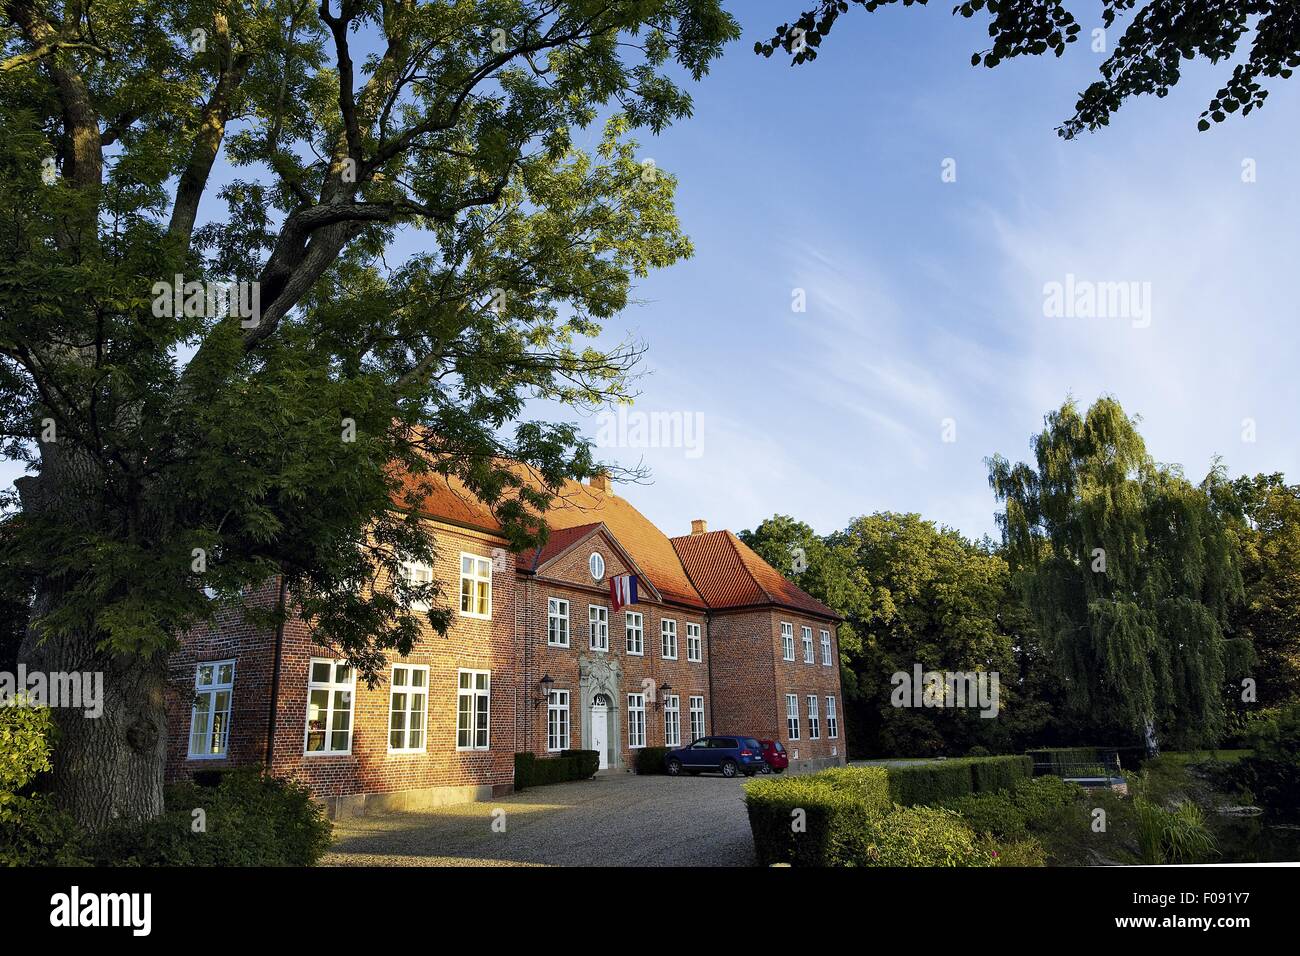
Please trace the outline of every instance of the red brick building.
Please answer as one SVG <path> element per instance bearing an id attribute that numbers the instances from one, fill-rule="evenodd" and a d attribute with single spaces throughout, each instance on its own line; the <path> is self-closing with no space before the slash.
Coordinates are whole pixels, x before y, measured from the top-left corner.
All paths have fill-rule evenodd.
<path id="1" fill-rule="evenodd" d="M 453 487 L 424 497 L 421 508 L 436 542 L 437 566 L 408 565 L 407 574 L 441 582 L 452 603 L 453 621 L 444 637 L 430 630 L 407 657 L 391 657 L 385 677 L 373 689 L 313 640 L 309 625 L 292 619 L 278 631 L 252 626 L 240 607 L 222 607 L 212 625 L 189 634 L 171 660 L 169 776 L 175 779 L 201 770 L 260 763 L 303 782 L 338 815 L 486 798 L 512 789 L 515 751 L 599 750 L 603 769 L 629 769 L 640 747 L 685 745 L 709 733 L 742 733 L 782 740 L 798 770 L 843 762 L 844 745 L 835 614 L 785 579 L 729 532 L 707 533 L 697 520 L 693 535 L 670 539 L 601 480 L 567 486 L 546 516 L 551 533 L 545 547 L 511 554 L 490 509 Z M 638 601 L 615 611 L 610 598 L 610 577 L 637 575 Z M 276 602 L 278 581 L 247 598 L 252 607 Z"/>

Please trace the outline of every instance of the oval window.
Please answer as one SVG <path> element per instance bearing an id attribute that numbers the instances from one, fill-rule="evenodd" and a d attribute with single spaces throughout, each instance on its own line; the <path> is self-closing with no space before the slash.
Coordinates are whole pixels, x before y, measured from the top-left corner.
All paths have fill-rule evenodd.
<path id="1" fill-rule="evenodd" d="M 589 564 L 590 572 L 594 580 L 601 580 L 605 572 L 605 563 L 601 554 L 593 552 L 589 559 Z"/>

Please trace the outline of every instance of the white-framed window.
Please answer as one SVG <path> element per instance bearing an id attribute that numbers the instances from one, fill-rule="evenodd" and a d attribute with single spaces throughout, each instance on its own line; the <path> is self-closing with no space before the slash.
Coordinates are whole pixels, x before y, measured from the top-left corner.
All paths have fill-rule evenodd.
<path id="1" fill-rule="evenodd" d="M 422 562 L 402 560 L 399 565 L 399 573 L 407 584 L 413 586 L 421 586 L 430 584 L 433 580 L 433 570 L 431 566 Z M 415 600 L 410 605 L 410 609 L 416 611 L 430 611 L 430 602 L 426 600 Z"/>
<path id="2" fill-rule="evenodd" d="M 628 710 L 628 748 L 643 748 L 646 744 L 645 736 L 646 732 L 646 719 L 645 694 L 627 694 Z"/>
<path id="3" fill-rule="evenodd" d="M 692 742 L 705 736 L 705 723 L 704 700 L 703 696 L 690 696 L 688 701 L 689 707 L 690 732 Z"/>
<path id="4" fill-rule="evenodd" d="M 548 607 L 547 645 L 551 646 L 566 647 L 570 646 L 570 602 L 564 599 L 556 598 L 548 598 Z"/>
<path id="5" fill-rule="evenodd" d="M 489 749 L 490 731 L 490 671 L 461 669 L 458 674 L 457 734 L 456 750 L 485 750 Z"/>
<path id="6" fill-rule="evenodd" d="M 661 624 L 661 649 L 663 659 L 676 660 L 678 656 L 677 621 L 670 619 L 662 619 Z"/>
<path id="7" fill-rule="evenodd" d="M 812 628 L 804 625 L 801 629 L 801 633 L 803 649 L 804 663 L 809 664 L 815 663 Z"/>
<path id="8" fill-rule="evenodd" d="M 353 708 L 355 693 L 355 671 L 343 660 L 312 658 L 309 663 L 309 679 L 305 742 L 305 754 L 347 754 L 351 753 Z"/>
<path id="9" fill-rule="evenodd" d="M 807 699 L 809 730 L 809 739 L 814 740 L 820 739 L 820 723 L 818 703 L 818 697 L 814 695 L 808 695 Z"/>
<path id="10" fill-rule="evenodd" d="M 605 562 L 603 556 L 598 552 L 593 552 L 589 558 L 589 570 L 594 581 L 599 581 L 604 578 L 605 570 Z"/>
<path id="11" fill-rule="evenodd" d="M 700 624 L 686 623 L 687 660 L 693 662 L 698 662 L 702 661 L 702 647 L 701 628 Z"/>
<path id="12" fill-rule="evenodd" d="M 820 631 L 820 639 L 822 666 L 833 666 L 832 646 L 830 634 L 829 630 L 824 629 Z"/>
<path id="13" fill-rule="evenodd" d="M 837 701 L 833 695 L 826 697 L 826 710 L 827 734 L 829 739 L 838 739 L 838 733 Z"/>
<path id="14" fill-rule="evenodd" d="M 492 605 L 491 600 L 492 563 L 490 558 L 467 553 L 461 553 L 460 582 L 460 612 L 462 616 L 482 618 L 490 618 Z"/>
<path id="15" fill-rule="evenodd" d="M 230 727 L 235 664 L 233 660 L 197 663 L 188 752 L 190 759 L 217 759 L 227 757 Z"/>
<path id="16" fill-rule="evenodd" d="M 664 697 L 665 747 L 681 747 L 680 699 L 678 695 L 668 695 Z"/>
<path id="17" fill-rule="evenodd" d="M 547 748 L 550 753 L 565 750 L 570 748 L 570 692 L 566 690 L 553 690 L 548 693 L 547 716 Z"/>
<path id="18" fill-rule="evenodd" d="M 609 651 L 608 619 L 608 608 L 603 606 L 589 605 L 589 649 L 600 651 Z"/>
<path id="19" fill-rule="evenodd" d="M 797 695 L 785 694 L 787 718 L 787 735 L 789 740 L 796 741 L 800 739 L 800 721 Z"/>
<path id="20" fill-rule="evenodd" d="M 644 656 L 644 618 L 642 612 L 627 612 L 625 618 L 626 644 L 626 650 L 629 655 Z"/>
<path id="21" fill-rule="evenodd" d="M 422 665 L 409 665 L 399 664 L 393 666 L 390 693 L 390 711 L 389 752 L 424 752 L 426 748 L 426 731 L 429 667 Z"/>
<path id="22" fill-rule="evenodd" d="M 783 659 L 787 661 L 794 661 L 795 657 L 795 648 L 793 630 L 793 624 L 788 622 L 781 622 L 781 630 L 783 646 Z"/>

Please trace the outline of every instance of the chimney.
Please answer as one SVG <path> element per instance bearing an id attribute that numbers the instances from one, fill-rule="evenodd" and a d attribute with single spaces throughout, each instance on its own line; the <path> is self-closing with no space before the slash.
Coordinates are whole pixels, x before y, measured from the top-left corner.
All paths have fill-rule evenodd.
<path id="1" fill-rule="evenodd" d="M 706 534 L 708 529 L 706 519 L 694 519 L 691 523 L 691 535 L 693 536 Z"/>
<path id="2" fill-rule="evenodd" d="M 591 476 L 589 482 L 589 486 L 593 489 L 607 494 L 611 494 L 611 485 L 608 473 L 604 472 L 599 472 Z"/>

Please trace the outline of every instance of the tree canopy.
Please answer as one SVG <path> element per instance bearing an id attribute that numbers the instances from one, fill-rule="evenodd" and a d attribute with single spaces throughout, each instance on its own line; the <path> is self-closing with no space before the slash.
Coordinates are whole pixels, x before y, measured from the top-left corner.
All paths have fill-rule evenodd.
<path id="1" fill-rule="evenodd" d="M 1099 7 L 1100 27 L 1089 27 L 1087 37 L 1096 44 L 1095 29 L 1110 30 L 1121 18 L 1129 19 L 1118 39 L 1098 50 L 1109 54 L 1100 67 L 1101 77 L 1079 94 L 1074 114 L 1057 129 L 1065 139 L 1106 126 L 1127 99 L 1150 93 L 1163 98 L 1181 80 L 1185 61 L 1201 58 L 1215 64 L 1239 57 L 1226 81 L 1200 115 L 1198 126 L 1203 131 L 1239 111 L 1244 116 L 1263 105 L 1269 94 L 1264 81 L 1289 78 L 1300 63 L 1300 21 L 1294 0 L 1115 0 L 1086 4 L 1060 0 L 963 0 L 952 11 L 964 17 L 986 16 L 991 46 L 972 54 L 971 63 L 991 68 L 1013 57 L 1051 53 L 1058 57 L 1083 34 L 1084 26 L 1073 11 L 1082 6 Z M 793 65 L 812 61 L 840 16 L 857 6 L 870 13 L 894 4 L 925 6 L 928 0 L 819 0 L 793 22 L 781 25 L 769 41 L 755 43 L 755 51 L 769 58 L 778 48 L 790 54 Z"/>
<path id="2" fill-rule="evenodd" d="M 1215 744 L 1225 729 L 1226 679 L 1243 676 L 1250 659 L 1248 642 L 1227 637 L 1230 609 L 1243 598 L 1236 500 L 1220 464 L 1199 484 L 1191 484 L 1177 468 L 1158 465 L 1150 458 L 1135 423 L 1115 400 L 1102 397 L 1083 414 L 1071 400 L 1045 418 L 1045 429 L 1033 440 L 1034 464 L 1012 464 L 1000 455 L 989 459 L 990 486 L 1005 509 L 998 515 L 1008 559 L 1059 678 L 1070 713 L 1090 717 L 1115 731 L 1186 747 Z"/>
<path id="3" fill-rule="evenodd" d="M 283 574 L 290 604 L 312 619 L 319 640 L 373 676 L 389 649 L 407 650 L 418 631 L 412 603 L 432 600 L 435 627 L 447 620 L 436 586 L 403 580 L 402 559 L 430 559 L 433 542 L 403 511 L 399 474 L 452 475 L 492 507 L 514 545 L 545 533 L 536 516 L 563 478 L 587 475 L 595 465 L 575 427 L 522 420 L 528 398 L 597 404 L 626 394 L 637 345 L 600 349 L 586 342 L 627 305 L 632 280 L 691 254 L 673 211 L 674 177 L 642 161 L 634 134 L 657 131 L 691 112 L 683 78 L 699 79 L 738 29 L 717 0 L 324 0 L 186 0 L 4 0 L 0 31 L 0 451 L 31 466 L 9 506 L 1 558 L 9 593 L 34 595 L 32 650 L 50 666 L 106 671 L 106 719 L 63 728 L 68 761 L 100 791 L 75 801 L 84 823 L 158 812 L 161 787 L 163 657 L 182 630 L 269 575 Z"/>

